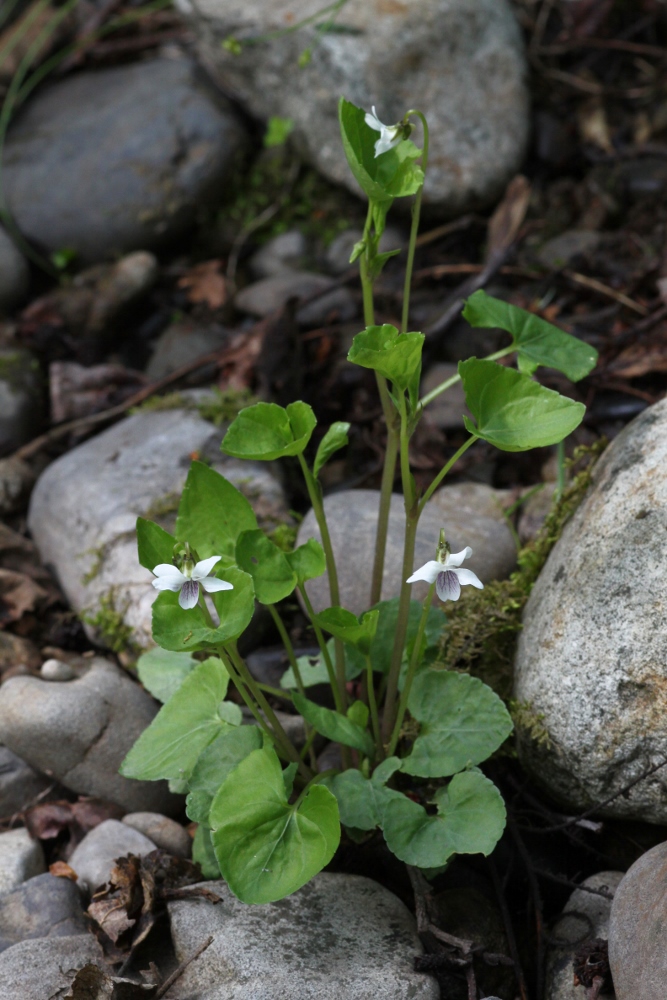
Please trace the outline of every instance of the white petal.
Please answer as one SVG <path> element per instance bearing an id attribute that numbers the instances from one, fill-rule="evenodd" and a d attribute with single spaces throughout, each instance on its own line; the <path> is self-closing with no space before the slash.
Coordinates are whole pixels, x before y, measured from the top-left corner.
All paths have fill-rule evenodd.
<path id="1" fill-rule="evenodd" d="M 201 585 L 207 593 L 212 593 L 234 589 L 232 584 L 226 581 L 213 577 L 207 577 L 201 581 Z"/>
<path id="2" fill-rule="evenodd" d="M 375 144 L 375 157 L 376 157 L 391 149 L 400 142 L 400 138 L 393 134 L 394 130 L 383 126 L 382 132 L 380 137 Z"/>
<path id="3" fill-rule="evenodd" d="M 459 599 L 461 592 L 461 586 L 456 570 L 444 570 L 438 574 L 436 585 L 436 592 L 439 598 L 443 601 L 450 600 L 455 601 Z"/>
<path id="4" fill-rule="evenodd" d="M 222 557 L 220 556 L 212 556 L 197 563 L 192 571 L 192 579 L 196 581 L 200 580 L 209 575 L 214 566 L 219 562 Z"/>
<path id="5" fill-rule="evenodd" d="M 153 570 L 154 576 L 164 579 L 168 579 L 178 582 L 179 586 L 184 582 L 186 578 L 180 570 L 172 564 L 158 564 Z"/>
<path id="6" fill-rule="evenodd" d="M 455 573 L 462 585 L 471 585 L 479 589 L 484 589 L 484 586 L 475 573 L 468 569 L 464 568 L 456 568 L 451 570 L 451 572 Z"/>
<path id="7" fill-rule="evenodd" d="M 410 578 L 405 582 L 412 583 L 419 581 L 424 581 L 432 584 L 436 579 L 437 575 L 443 570 L 443 565 L 436 561 L 429 561 L 414 572 Z"/>
<path id="8" fill-rule="evenodd" d="M 365 113 L 365 123 L 371 128 L 377 131 L 381 131 L 384 127 L 378 118 L 374 106 L 372 109 L 372 113 Z"/>
<path id="9" fill-rule="evenodd" d="M 160 578 L 156 577 L 152 582 L 153 587 L 157 590 L 162 591 L 166 590 L 175 592 L 180 590 L 183 582 L 178 580 L 165 578 Z"/>
<path id="10" fill-rule="evenodd" d="M 447 558 L 445 565 L 448 569 L 460 566 L 464 560 L 472 556 L 473 550 L 468 546 L 464 549 L 457 553 L 451 553 Z"/>
<path id="11" fill-rule="evenodd" d="M 179 605 L 184 609 L 192 609 L 197 605 L 199 592 L 199 583 L 193 580 L 186 580 L 181 589 L 179 597 Z"/>

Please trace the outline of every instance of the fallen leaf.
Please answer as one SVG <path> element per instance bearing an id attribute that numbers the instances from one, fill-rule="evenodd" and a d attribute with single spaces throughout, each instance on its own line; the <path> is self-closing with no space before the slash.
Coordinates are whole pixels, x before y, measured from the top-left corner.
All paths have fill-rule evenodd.
<path id="1" fill-rule="evenodd" d="M 77 972 L 68 992 L 60 995 L 60 1000 L 141 1000 L 153 997 L 158 989 L 157 985 L 139 984 L 125 978 L 112 976 L 93 963 L 89 963 Z"/>
<path id="2" fill-rule="evenodd" d="M 66 878 L 74 882 L 78 881 L 78 875 L 65 861 L 55 861 L 49 867 L 49 873 L 55 877 Z"/>
<path id="3" fill-rule="evenodd" d="M 87 367 L 74 362 L 55 361 L 49 367 L 49 380 L 51 419 L 53 424 L 90 415 L 119 404 L 136 393 L 137 389 L 146 384 L 146 377 L 140 372 L 131 370 L 117 364 L 104 364 Z"/>
<path id="4" fill-rule="evenodd" d="M 178 281 L 178 287 L 186 290 L 188 300 L 193 304 L 204 303 L 210 310 L 216 310 L 222 307 L 228 299 L 228 291 L 226 279 L 222 271 L 222 261 L 214 259 L 196 265 L 189 269 Z"/>
<path id="5" fill-rule="evenodd" d="M 24 819 L 25 825 L 34 838 L 42 840 L 54 839 L 67 830 L 70 835 L 70 852 L 88 831 L 108 819 L 120 819 L 124 814 L 124 810 L 112 803 L 94 799 L 82 799 L 74 803 L 63 800 L 43 803 L 39 803 L 25 812 Z"/>
<path id="6" fill-rule="evenodd" d="M 531 185 L 524 175 L 516 175 L 506 189 L 504 197 L 494 212 L 489 222 L 487 244 L 487 259 L 503 254 L 510 245 L 515 241 L 528 209 L 531 193 Z"/>
<path id="7" fill-rule="evenodd" d="M 48 592 L 27 575 L 9 570 L 0 569 L 0 626 L 18 620 L 27 612 L 35 610 L 38 604 L 46 602 L 49 596 Z"/>

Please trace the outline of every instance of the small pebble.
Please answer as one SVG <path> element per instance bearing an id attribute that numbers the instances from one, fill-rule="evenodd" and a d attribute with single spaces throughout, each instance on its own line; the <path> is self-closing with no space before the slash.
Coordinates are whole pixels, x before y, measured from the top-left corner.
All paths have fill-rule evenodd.
<path id="1" fill-rule="evenodd" d="M 177 857 L 190 858 L 192 851 L 192 840 L 183 826 L 174 820 L 156 812 L 137 812 L 127 814 L 123 817 L 122 822 L 147 837 L 159 848 Z"/>
<path id="2" fill-rule="evenodd" d="M 54 658 L 52 658 L 45 661 L 42 665 L 40 672 L 42 678 L 49 681 L 60 682 L 70 681 L 76 677 L 74 670 L 66 663 Z"/>

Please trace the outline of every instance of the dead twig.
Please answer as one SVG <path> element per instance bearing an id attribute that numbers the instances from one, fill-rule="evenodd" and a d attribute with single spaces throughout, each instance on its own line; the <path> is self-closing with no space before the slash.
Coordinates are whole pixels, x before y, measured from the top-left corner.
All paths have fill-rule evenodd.
<path id="1" fill-rule="evenodd" d="M 190 964 L 194 961 L 210 946 L 215 938 L 211 935 L 196 951 L 179 965 L 169 977 L 165 980 L 156 993 L 154 1000 L 160 1000 L 168 991 L 171 987 L 183 974 Z"/>

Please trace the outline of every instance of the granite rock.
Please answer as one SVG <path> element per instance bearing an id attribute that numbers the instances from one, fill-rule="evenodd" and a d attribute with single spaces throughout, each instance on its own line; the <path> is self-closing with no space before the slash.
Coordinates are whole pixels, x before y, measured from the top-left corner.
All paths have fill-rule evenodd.
<path id="1" fill-rule="evenodd" d="M 192 838 L 181 824 L 170 818 L 157 813 L 141 811 L 127 814 L 123 817 L 122 822 L 142 834 L 153 842 L 156 847 L 178 857 L 189 858 L 192 852 Z"/>
<path id="2" fill-rule="evenodd" d="M 5 746 L 0 746 L 0 819 L 7 819 L 23 810 L 53 783 L 52 779 L 40 773 Z"/>
<path id="3" fill-rule="evenodd" d="M 63 994 L 71 984 L 76 970 L 91 962 L 104 967 L 102 949 L 92 934 L 80 934 L 71 936 L 32 939 L 15 944 L 0 954 L 0 996 L 17 1000 L 44 1000 Z"/>
<path id="4" fill-rule="evenodd" d="M 149 381 L 156 381 L 199 357 L 223 348 L 229 339 L 229 331 L 215 323 L 207 326 L 195 324 L 187 320 L 173 323 L 158 337 L 153 346 L 153 352 L 146 368 L 146 375 Z"/>
<path id="5" fill-rule="evenodd" d="M 664 613 L 667 596 L 665 568 L 667 557 L 667 401 L 661 401 L 643 412 L 618 435 L 597 464 L 589 493 L 567 525 L 544 567 L 525 608 L 516 659 L 514 696 L 539 714 L 550 740 L 548 750 L 526 739 L 519 742 L 520 757 L 528 770 L 570 809 L 586 809 L 621 791 L 644 771 L 667 757 L 667 630 Z M 660 769 L 604 807 L 600 815 L 667 823 L 667 776 Z"/>
<path id="6" fill-rule="evenodd" d="M 439 992 L 435 979 L 413 971 L 414 957 L 423 953 L 413 917 L 401 901 L 381 885 L 359 875 L 319 874 L 306 886 L 283 900 L 266 905 L 246 906 L 231 895 L 224 882 L 209 882 L 204 884 L 223 898 L 221 903 L 213 907 L 200 900 L 175 901 L 167 904 L 177 958 L 181 960 L 192 954 L 206 936 L 213 935 L 214 941 L 201 957 L 187 968 L 179 982 L 181 994 L 207 1000 L 329 1000 L 333 995 L 339 1000 L 437 1000 Z"/>
<path id="7" fill-rule="evenodd" d="M 653 1000 L 664 993 L 667 974 L 667 843 L 661 843 L 642 855 L 631 867 L 622 879 L 614 897 L 609 925 L 609 959 L 616 992 L 616 1000 Z"/>
<path id="8" fill-rule="evenodd" d="M 67 682 L 55 682 L 27 676 L 12 677 L 0 687 L 0 741 L 34 767 L 55 778 L 72 791 L 105 799 L 132 811 L 149 808 L 161 812 L 171 813 L 178 809 L 182 800 L 168 793 L 166 782 L 140 782 L 118 775 L 118 768 L 131 747 L 156 714 L 159 706 L 129 675 L 107 660 L 94 658 L 83 675 Z"/>
<path id="9" fill-rule="evenodd" d="M 75 883 L 68 878 L 55 877 L 47 872 L 29 879 L 12 892 L 0 898 L 0 952 L 25 939 L 71 936 L 86 933 L 87 927 L 80 900 L 80 895 Z"/>
<path id="10" fill-rule="evenodd" d="M 345 159 L 339 136 L 337 105 L 341 94 L 369 111 L 374 104 L 382 122 L 397 122 L 417 102 L 429 120 L 431 143 L 424 202 L 449 214 L 496 198 L 520 166 L 528 133 L 528 99 L 524 80 L 526 64 L 519 26 L 506 0 L 421 0 L 417 17 L 412 2 L 375 0 L 347 5 L 337 20 L 343 31 L 317 32 L 321 0 L 273 0 L 177 0 L 197 30 L 200 54 L 211 72 L 252 115 L 265 120 L 274 115 L 289 117 L 295 122 L 291 138 L 300 152 L 329 179 L 358 191 Z M 244 47 L 239 56 L 224 50 L 220 42 L 231 35 L 239 39 L 262 36 L 261 57 L 256 45 Z M 297 32 L 283 30 L 308 17 L 312 23 Z M 310 52 L 308 65 L 297 66 L 302 52 Z"/>

